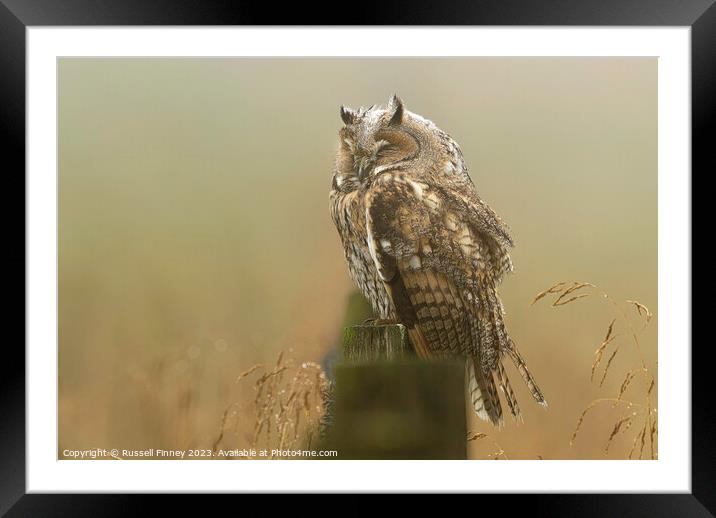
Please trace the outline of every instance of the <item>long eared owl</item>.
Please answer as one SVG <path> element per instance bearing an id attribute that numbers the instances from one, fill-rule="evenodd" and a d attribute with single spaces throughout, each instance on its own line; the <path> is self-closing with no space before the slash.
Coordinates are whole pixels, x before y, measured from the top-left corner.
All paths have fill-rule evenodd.
<path id="1" fill-rule="evenodd" d="M 480 199 L 470 178 L 460 148 L 454 140 L 430 121 L 405 109 L 402 101 L 394 95 L 386 106 L 356 109 L 341 107 L 340 112 L 344 125 L 339 132 L 339 147 L 330 194 L 330 210 L 344 247 L 350 274 L 370 303 L 379 318 L 399 322 L 406 326 L 411 343 L 420 358 L 457 356 L 466 358 L 469 393 L 477 415 L 496 424 L 503 424 L 502 409 L 497 387 L 501 388 L 512 415 L 519 419 L 520 411 L 502 363 L 503 356 L 511 357 L 537 403 L 547 404 L 505 327 L 503 307 L 497 293 L 497 285 L 512 266 L 508 250 L 513 244 L 506 227 L 488 205 Z"/>

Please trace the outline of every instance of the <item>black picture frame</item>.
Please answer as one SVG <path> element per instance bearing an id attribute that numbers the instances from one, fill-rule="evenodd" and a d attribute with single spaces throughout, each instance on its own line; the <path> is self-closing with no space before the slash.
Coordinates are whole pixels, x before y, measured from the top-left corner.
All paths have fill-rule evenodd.
<path id="1" fill-rule="evenodd" d="M 6 190 L 5 201 L 25 200 L 25 124 L 26 50 L 25 29 L 29 26 L 140 25 L 454 25 L 691 26 L 692 76 L 692 170 L 704 176 L 716 170 L 716 162 L 710 138 L 716 107 L 716 7 L 713 0 L 504 0 L 439 2 L 402 4 L 394 1 L 352 8 L 341 14 L 341 9 L 300 4 L 278 6 L 265 2 L 236 2 L 169 0 L 0 0 L 0 128 L 3 164 L 5 182 L 12 180 L 18 184 Z M 608 495 L 531 495 L 510 497 L 510 509 L 517 503 L 528 506 L 536 515 L 601 516 L 712 516 L 716 511 L 716 418 L 709 401 L 711 394 L 707 341 L 692 347 L 692 494 Z M 25 495 L 25 355 L 19 340 L 5 340 L 0 394 L 2 460 L 0 464 L 0 513 L 9 516 L 79 516 L 134 515 L 146 508 L 136 497 L 115 495 Z M 6 255 L 19 270 L 25 263 L 25 230 L 6 223 L 5 232 L 12 232 L 16 245 L 6 241 Z M 18 326 L 25 306 L 8 297 L 12 303 L 6 311 L 6 321 Z M 4 203 L 5 222 L 15 221 L 14 204 Z M 370 504 L 356 503 L 349 508 L 354 512 L 371 511 Z M 20 276 L 6 269 L 9 279 L 20 283 Z M 186 508 L 186 498 L 172 500 Z M 688 348 L 692 344 L 669 344 Z M 482 510 L 490 504 L 480 501 Z M 482 495 L 470 498 L 495 498 Z"/>

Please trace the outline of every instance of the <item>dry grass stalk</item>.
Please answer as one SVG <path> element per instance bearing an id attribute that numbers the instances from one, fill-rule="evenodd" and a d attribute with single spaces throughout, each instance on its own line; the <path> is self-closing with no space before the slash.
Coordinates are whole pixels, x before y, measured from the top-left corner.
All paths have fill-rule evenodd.
<path id="1" fill-rule="evenodd" d="M 601 361 L 604 351 L 610 342 L 617 336 L 613 334 L 614 325 L 617 319 L 613 319 L 609 326 L 605 337 L 600 346 L 596 349 L 594 354 L 595 358 L 591 368 L 591 373 L 590 380 L 593 381 L 594 379 L 595 372 Z"/>
<path id="2" fill-rule="evenodd" d="M 237 382 L 260 372 L 253 385 L 255 392 L 253 402 L 253 428 L 249 441 L 250 447 L 255 449 L 278 450 L 291 449 L 311 443 L 313 436 L 313 428 L 317 426 L 323 414 L 323 399 L 321 395 L 328 381 L 320 365 L 313 362 L 305 362 L 296 366 L 291 358 L 287 360 L 282 350 L 273 366 L 269 367 L 261 364 L 256 365 L 239 374 Z M 229 409 L 223 415 L 219 435 L 214 445 L 215 451 L 224 439 Z"/>
<path id="3" fill-rule="evenodd" d="M 504 449 L 497 441 L 486 433 L 478 432 L 476 433 L 468 432 L 467 442 L 482 439 L 488 438 L 492 443 L 496 449 L 494 452 L 487 454 L 486 459 L 500 460 L 498 459 L 503 458 L 509 461 L 509 457 Z"/>
<path id="4" fill-rule="evenodd" d="M 552 305 L 554 307 L 562 306 L 570 303 L 577 300 L 588 296 L 590 294 L 587 293 L 574 296 L 566 300 L 562 300 L 561 298 L 555 301 Z"/>
<path id="5" fill-rule="evenodd" d="M 215 453 L 218 449 L 219 445 L 223 439 L 226 427 L 226 422 L 229 410 L 228 408 L 223 412 L 220 428 L 220 432 L 218 437 L 214 443 L 212 447 L 212 452 Z"/>
<path id="6" fill-rule="evenodd" d="M 607 374 L 612 363 L 615 357 L 619 350 L 619 347 L 616 347 L 610 356 L 608 360 L 601 379 L 600 382 L 599 386 L 602 387 L 606 378 Z"/>
<path id="7" fill-rule="evenodd" d="M 604 298 L 611 303 L 617 313 L 608 328 L 604 339 L 594 353 L 594 360 L 592 364 L 590 380 L 594 381 L 595 374 L 601 363 L 608 346 L 620 335 L 614 333 L 618 321 L 629 333 L 636 349 L 640 363 L 640 368 L 634 368 L 627 371 L 621 384 L 616 398 L 601 398 L 591 401 L 580 414 L 570 440 L 570 446 L 574 443 L 588 413 L 594 408 L 602 403 L 611 402 L 612 409 L 621 404 L 636 410 L 625 416 L 619 417 L 613 424 L 604 449 L 606 455 L 617 436 L 626 433 L 637 419 L 643 418 L 643 425 L 634 437 L 628 459 L 634 458 L 638 446 L 640 459 L 644 458 L 647 440 L 649 444 L 649 457 L 654 460 L 657 456 L 656 439 L 658 432 L 657 411 L 652 403 L 656 382 L 647 366 L 642 350 L 639 336 L 654 316 L 645 305 L 635 300 L 625 300 L 626 303 L 634 306 L 640 316 L 644 318 L 644 324 L 639 330 L 635 330 L 622 306 L 605 292 L 595 285 L 587 282 L 561 282 L 536 295 L 532 304 L 550 295 L 556 295 L 551 307 L 559 307 L 587 296 L 588 292 L 569 297 L 577 290 L 588 287 L 599 291 Z M 638 403 L 624 399 L 624 395 L 639 373 L 642 373 L 643 403 Z M 618 345 L 610 354 L 598 386 L 603 387 L 607 374 L 614 363 L 619 349 Z"/>
<path id="8" fill-rule="evenodd" d="M 630 415 L 618 420 L 615 424 L 605 446 L 605 453 L 608 453 L 609 448 L 614 438 L 618 433 L 622 432 L 626 432 L 630 427 L 633 419 L 637 414 L 635 412 Z"/>
<path id="9" fill-rule="evenodd" d="M 633 444 L 628 456 L 629 459 L 632 459 L 635 451 L 636 450 L 636 446 L 640 439 L 640 438 L 643 439 L 643 434 L 645 430 L 646 429 L 642 428 L 641 432 L 634 437 Z"/>
<path id="10" fill-rule="evenodd" d="M 570 446 L 572 446 L 575 440 L 585 418 L 588 412 L 597 405 L 600 401 L 594 401 L 588 405 L 583 411 L 579 417 L 577 423 L 570 440 Z"/>
<path id="11" fill-rule="evenodd" d="M 574 301 L 588 296 L 588 293 L 582 294 L 577 295 L 565 300 L 566 297 L 575 291 L 581 289 L 585 287 L 596 287 L 592 284 L 587 282 L 574 282 L 572 286 L 563 291 L 555 300 L 552 305 L 554 307 L 562 306 Z"/>
<path id="12" fill-rule="evenodd" d="M 508 457 L 503 449 L 499 449 L 495 452 L 490 454 L 488 454 L 488 458 L 492 458 L 494 460 L 499 460 L 501 456 L 505 458 L 505 460 L 509 460 L 509 457 Z"/>
<path id="13" fill-rule="evenodd" d="M 572 282 L 568 288 L 568 282 L 560 282 L 537 294 L 532 301 L 530 305 L 534 305 L 535 303 L 549 295 L 553 294 L 558 295 L 552 303 L 552 307 L 556 307 L 563 306 L 577 300 L 588 296 L 589 293 L 580 294 L 567 298 L 572 293 L 585 287 L 596 288 L 596 286 L 588 282 Z"/>
<path id="14" fill-rule="evenodd" d="M 645 439 L 648 420 L 649 419 L 647 419 L 642 430 L 640 435 L 641 437 L 640 444 L 639 459 L 640 461 L 643 457 L 643 453 L 645 445 Z"/>
<path id="15" fill-rule="evenodd" d="M 539 293 L 533 300 L 530 305 L 533 305 L 540 300 L 549 294 L 557 293 L 561 292 L 563 288 L 566 284 L 565 282 L 560 282 Z"/>
<path id="16" fill-rule="evenodd" d="M 603 341 L 603 343 L 608 343 L 612 338 L 614 327 L 615 322 L 616 324 L 616 318 L 611 321 L 611 322 L 609 326 L 605 337 Z"/>
<path id="17" fill-rule="evenodd" d="M 237 381 L 238 381 L 248 376 L 260 368 L 264 367 L 263 366 L 262 364 L 256 364 L 240 374 L 239 375 L 236 380 Z"/>
<path id="18" fill-rule="evenodd" d="M 634 305 L 636 308 L 640 316 L 643 314 L 646 318 L 647 324 L 651 319 L 653 315 L 649 309 L 643 304 L 635 300 L 627 300 L 626 302 Z"/>
<path id="19" fill-rule="evenodd" d="M 616 400 L 620 401 L 634 377 L 636 373 L 632 370 L 627 372 L 625 377 L 620 387 L 619 393 Z M 614 403 L 613 408 L 618 404 Z"/>

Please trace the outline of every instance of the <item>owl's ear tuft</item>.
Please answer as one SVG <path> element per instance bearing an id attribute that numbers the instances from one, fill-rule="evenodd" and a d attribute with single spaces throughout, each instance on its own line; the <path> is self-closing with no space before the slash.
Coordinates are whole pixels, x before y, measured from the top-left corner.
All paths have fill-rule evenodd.
<path id="1" fill-rule="evenodd" d="M 340 108 L 340 115 L 342 120 L 344 124 L 348 125 L 352 124 L 355 120 L 356 116 L 356 112 L 350 108 L 343 105 Z"/>
<path id="2" fill-rule="evenodd" d="M 389 125 L 397 125 L 402 123 L 403 116 L 404 112 L 404 105 L 402 100 L 395 94 L 393 94 L 390 99 L 388 103 L 388 113 L 390 114 L 390 118 Z"/>

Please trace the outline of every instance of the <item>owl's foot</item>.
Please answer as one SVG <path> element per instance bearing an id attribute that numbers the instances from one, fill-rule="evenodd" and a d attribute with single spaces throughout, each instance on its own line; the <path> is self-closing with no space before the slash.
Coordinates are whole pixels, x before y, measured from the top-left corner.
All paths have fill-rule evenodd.
<path id="1" fill-rule="evenodd" d="M 370 325 L 374 326 L 389 325 L 394 325 L 398 323 L 395 319 L 368 318 L 364 321 L 362 325 Z"/>

